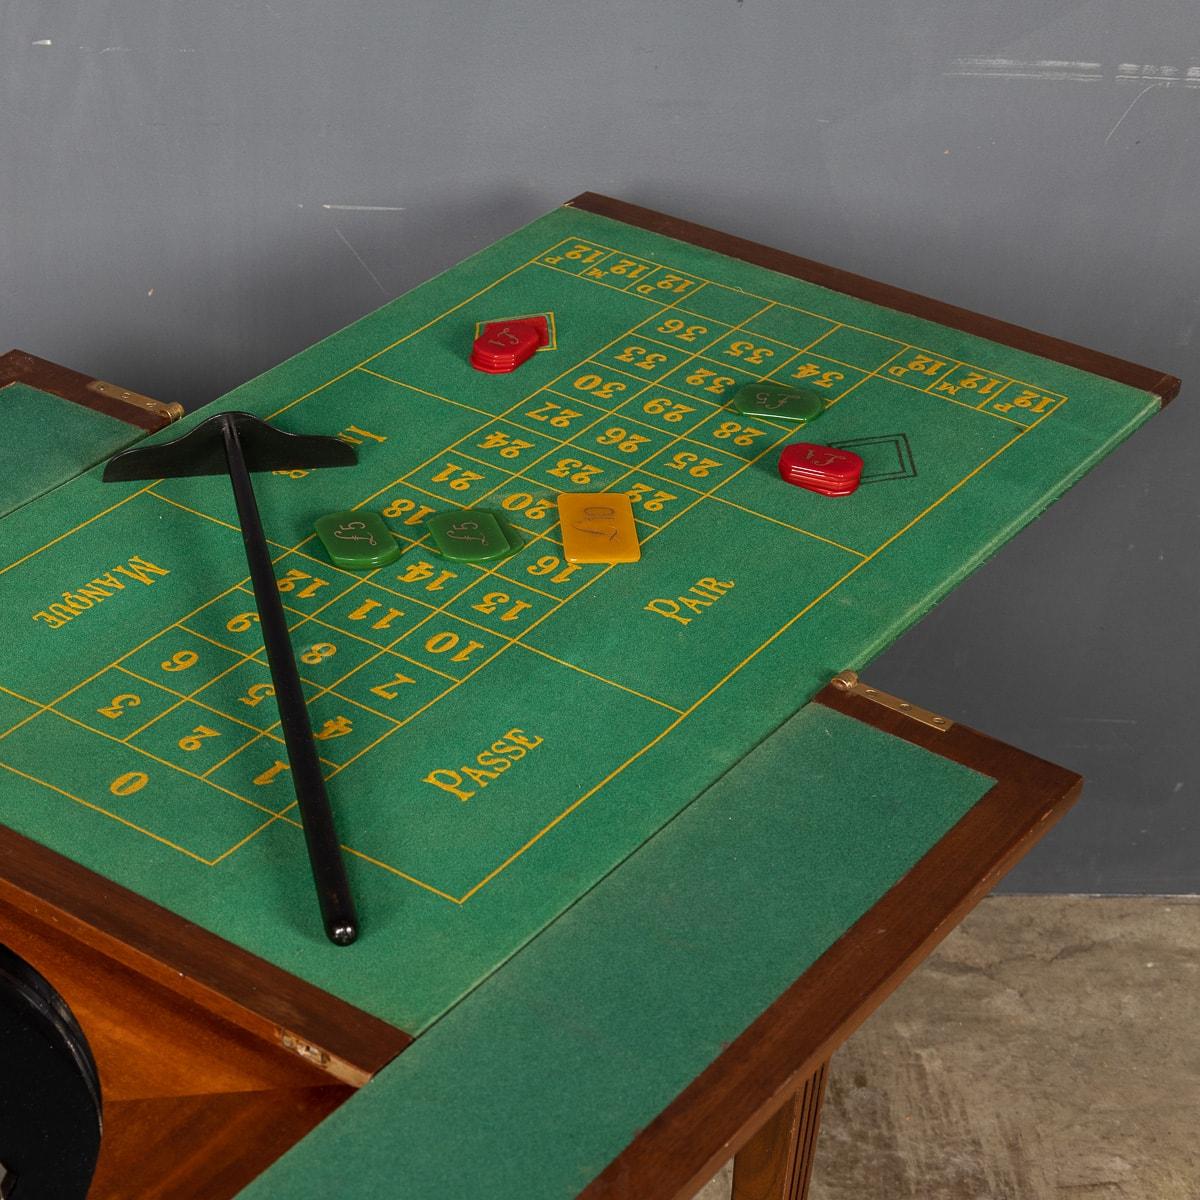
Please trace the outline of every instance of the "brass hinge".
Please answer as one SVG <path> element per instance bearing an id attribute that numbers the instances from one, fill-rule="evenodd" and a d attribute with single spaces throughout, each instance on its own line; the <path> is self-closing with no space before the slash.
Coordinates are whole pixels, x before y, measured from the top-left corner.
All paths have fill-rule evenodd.
<path id="1" fill-rule="evenodd" d="M 148 412 L 172 422 L 180 420 L 185 414 L 183 407 L 177 403 L 166 403 L 100 380 L 94 380 L 87 385 L 88 389 L 108 398 L 117 400 Z"/>
<path id="2" fill-rule="evenodd" d="M 355 1088 L 363 1086 L 372 1077 L 370 1072 L 280 1027 L 276 1027 L 275 1033 L 280 1045 L 286 1050 L 343 1082 Z"/>
<path id="3" fill-rule="evenodd" d="M 840 673 L 831 680 L 831 685 L 843 694 L 859 696 L 891 710 L 899 712 L 915 720 L 940 731 L 945 731 L 952 727 L 954 722 L 946 718 L 865 684 L 854 671 L 848 670 Z"/>

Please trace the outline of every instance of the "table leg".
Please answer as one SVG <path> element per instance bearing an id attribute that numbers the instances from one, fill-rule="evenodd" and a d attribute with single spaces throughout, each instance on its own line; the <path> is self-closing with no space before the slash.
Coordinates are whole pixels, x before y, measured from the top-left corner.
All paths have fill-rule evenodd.
<path id="1" fill-rule="evenodd" d="M 809 1187 L 828 1072 L 828 1063 L 823 1063 L 803 1086 L 743 1147 L 735 1157 L 731 1200 L 805 1200 Z"/>

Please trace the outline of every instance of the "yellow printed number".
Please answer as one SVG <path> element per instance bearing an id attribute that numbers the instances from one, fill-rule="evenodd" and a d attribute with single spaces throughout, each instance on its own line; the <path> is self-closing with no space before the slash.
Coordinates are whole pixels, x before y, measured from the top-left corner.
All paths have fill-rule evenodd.
<path id="1" fill-rule="evenodd" d="M 314 731 L 314 738 L 323 741 L 330 740 L 347 735 L 353 731 L 353 722 L 344 716 L 339 716 L 325 720 L 320 730 Z"/>
<path id="2" fill-rule="evenodd" d="M 347 444 L 360 445 L 369 440 L 379 443 L 384 443 L 388 438 L 384 435 L 380 435 L 353 425 L 349 425 L 335 436 Z"/>
<path id="3" fill-rule="evenodd" d="M 390 628 L 394 620 L 405 615 L 404 610 L 390 606 L 382 613 L 374 611 L 383 607 L 380 601 L 370 598 L 363 600 L 361 604 L 348 614 L 348 619 L 354 621 L 371 620 L 370 628 L 377 630 L 384 630 Z"/>
<path id="4" fill-rule="evenodd" d="M 118 719 L 126 709 L 140 706 L 141 698 L 137 694 L 129 693 L 124 693 L 113 697 L 109 705 L 103 706 L 96 711 L 100 714 L 111 719 Z"/>
<path id="5" fill-rule="evenodd" d="M 507 623 L 517 619 L 522 612 L 533 607 L 530 603 L 519 599 L 515 600 L 506 593 L 500 592 L 487 592 L 478 603 L 471 604 L 473 609 L 486 615 L 493 615 L 498 613 L 501 608 L 505 608 L 505 612 L 499 613 L 499 619 Z"/>
<path id="6" fill-rule="evenodd" d="M 656 327 L 657 332 L 666 334 L 686 343 L 694 343 L 698 338 L 709 332 L 708 327 L 698 324 L 689 324 L 685 321 L 677 318 L 668 318 Z"/>
<path id="7" fill-rule="evenodd" d="M 792 374 L 792 378 L 805 379 L 813 386 L 831 389 L 836 383 L 845 379 L 844 373 L 833 370 L 826 370 L 816 364 L 806 363 L 797 368 Z"/>
<path id="8" fill-rule="evenodd" d="M 440 471 L 432 476 L 432 482 L 447 483 L 450 489 L 457 491 L 464 491 L 469 489 L 473 483 L 484 479 L 483 475 L 472 471 L 454 462 L 447 462 Z"/>
<path id="9" fill-rule="evenodd" d="M 911 371 L 920 374 L 932 377 L 941 373 L 948 365 L 947 361 L 937 359 L 931 355 L 923 354 L 916 354 L 912 359 L 903 365 L 888 367 L 889 373 L 899 376 Z"/>
<path id="10" fill-rule="evenodd" d="M 117 796 L 129 796 L 141 790 L 149 781 L 149 776 L 143 772 L 133 771 L 118 776 L 109 786 L 110 793 Z"/>
<path id="11" fill-rule="evenodd" d="M 283 772 L 290 770 L 289 764 L 281 760 L 275 760 L 273 764 L 258 775 L 254 776 L 253 781 L 256 786 L 264 786 L 270 784 Z"/>
<path id="12" fill-rule="evenodd" d="M 588 393 L 595 398 L 604 399 L 612 399 L 620 392 L 627 390 L 627 386 L 624 382 L 613 380 L 607 380 L 597 374 L 589 373 L 581 376 L 574 380 L 572 386 L 577 389 Z"/>
<path id="13" fill-rule="evenodd" d="M 590 263 L 602 258 L 605 252 L 583 243 L 577 243 L 574 247 L 564 253 L 563 258 Z"/>
<path id="14" fill-rule="evenodd" d="M 484 450 L 496 449 L 501 457 L 508 459 L 515 459 L 525 450 L 533 448 L 534 443 L 514 437 L 502 431 L 495 431 L 486 435 L 482 441 L 477 444 L 477 448 Z"/>
<path id="15" fill-rule="evenodd" d="M 656 397 L 645 402 L 642 407 L 644 412 L 653 415 L 660 415 L 664 422 L 675 423 L 681 422 L 686 414 L 696 411 L 694 407 L 673 401 L 664 397 Z"/>
<path id="16" fill-rule="evenodd" d="M 382 511 L 384 516 L 395 519 L 402 519 L 403 524 L 411 526 L 422 524 L 427 518 L 436 512 L 435 508 L 406 498 L 402 498 L 391 502 Z"/>
<path id="17" fill-rule="evenodd" d="M 200 749 L 204 740 L 221 736 L 218 731 L 203 724 L 193 728 L 192 733 L 182 738 L 178 741 L 179 748 L 185 751 L 195 751 Z"/>
<path id="18" fill-rule="evenodd" d="M 283 576 L 277 579 L 278 590 L 282 593 L 288 593 L 295 592 L 297 598 L 311 598 L 319 589 L 328 585 L 328 581 L 315 577 L 297 569 L 289 569 Z"/>
<path id="19" fill-rule="evenodd" d="M 432 654 L 447 654 L 451 651 L 456 651 L 449 656 L 451 662 L 466 662 L 474 652 L 484 648 L 482 643 L 470 639 L 460 650 L 460 637 L 451 631 L 431 635 L 424 643 L 425 650 Z"/>
<path id="20" fill-rule="evenodd" d="M 994 411 L 1005 412 L 1015 407 L 1027 410 L 1035 414 L 1042 414 L 1057 402 L 1057 397 L 1043 395 L 1036 391 L 1025 388 L 1011 401 L 1003 403 L 994 403 L 990 406 Z"/>
<path id="21" fill-rule="evenodd" d="M 526 415 L 532 419 L 547 423 L 554 428 L 568 428 L 571 422 L 581 417 L 582 412 L 568 408 L 554 402 L 548 401 L 536 409 L 531 409 Z"/>
<path id="22" fill-rule="evenodd" d="M 612 274 L 625 276 L 632 280 L 637 278 L 651 270 L 651 266 L 628 259 L 619 259 L 617 263 L 608 267 L 608 271 Z"/>
<path id="23" fill-rule="evenodd" d="M 647 292 L 655 289 L 670 291 L 680 294 L 684 293 L 694 286 L 695 281 L 684 276 L 665 272 L 652 282 L 641 286 L 640 290 Z"/>
<path id="24" fill-rule="evenodd" d="M 409 584 L 419 582 L 423 582 L 425 591 L 443 591 L 447 582 L 458 578 L 456 573 L 447 569 L 440 570 L 432 564 L 423 560 L 418 560 L 408 564 L 396 577 L 398 582 Z"/>
<path id="25" fill-rule="evenodd" d="M 508 511 L 520 511 L 525 518 L 534 521 L 539 521 L 545 519 L 553 507 L 553 498 L 536 498 L 528 493 L 520 492 L 508 495 L 501 500 L 501 507 Z"/>
<path id="26" fill-rule="evenodd" d="M 758 346 L 749 341 L 741 340 L 735 340 L 723 351 L 726 355 L 741 359 L 749 365 L 760 365 L 776 354 L 773 349 L 763 346 Z"/>
<path id="27" fill-rule="evenodd" d="M 259 683 L 250 686 L 245 695 L 238 698 L 239 702 L 249 707 L 255 707 L 265 700 L 275 695 L 275 689 L 271 683 Z"/>
<path id="28" fill-rule="evenodd" d="M 300 661 L 309 665 L 316 665 L 336 654 L 337 650 L 336 645 L 326 642 L 314 644 L 300 655 Z"/>
<path id="29" fill-rule="evenodd" d="M 661 512 L 668 502 L 678 499 L 677 495 L 664 490 L 654 488 L 644 484 L 633 484 L 626 492 L 632 504 L 640 504 L 643 510 L 649 512 Z"/>
<path id="30" fill-rule="evenodd" d="M 622 453 L 635 453 L 651 441 L 647 436 L 629 432 L 621 427 L 611 427 L 595 438 L 598 445 L 613 446 Z"/>
<path id="31" fill-rule="evenodd" d="M 603 468 L 589 465 L 579 460 L 571 458 L 565 458 L 558 461 L 554 467 L 548 468 L 547 473 L 558 478 L 563 478 L 580 485 L 586 484 L 603 473 Z"/>
<path id="32" fill-rule="evenodd" d="M 652 352 L 645 347 L 637 345 L 631 345 L 615 356 L 617 361 L 631 364 L 640 369 L 651 371 L 669 360 L 667 355 L 660 353 Z"/>
<path id="33" fill-rule="evenodd" d="M 370 688 L 372 694 L 384 700 L 394 700 L 403 686 L 407 684 L 413 684 L 417 681 L 413 678 L 397 671 L 390 680 Z"/>
<path id="34" fill-rule="evenodd" d="M 683 451 L 675 454 L 665 465 L 671 468 L 680 471 L 697 478 L 707 478 L 713 470 L 724 465 L 718 460 L 699 456 L 691 452 Z"/>
<path id="35" fill-rule="evenodd" d="M 686 376 L 686 382 L 713 394 L 723 394 L 730 387 L 735 386 L 736 380 L 706 368 L 697 368 Z"/>
<path id="36" fill-rule="evenodd" d="M 539 577 L 547 577 L 550 583 L 565 583 L 580 569 L 577 564 L 564 563 L 558 557 L 551 555 L 539 556 L 536 562 L 526 567 L 526 572 L 531 575 Z"/>
<path id="37" fill-rule="evenodd" d="M 726 421 L 718 424 L 712 431 L 712 436 L 716 439 L 730 439 L 734 445 L 745 447 L 752 445 L 757 438 L 765 436 L 766 431 L 749 426 L 745 426 L 733 421 Z"/>

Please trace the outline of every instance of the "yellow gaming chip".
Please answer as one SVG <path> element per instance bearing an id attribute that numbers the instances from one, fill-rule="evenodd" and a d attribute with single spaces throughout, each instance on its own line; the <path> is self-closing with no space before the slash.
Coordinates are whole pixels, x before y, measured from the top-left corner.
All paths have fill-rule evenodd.
<path id="1" fill-rule="evenodd" d="M 561 493 L 557 499 L 562 540 L 567 561 L 575 563 L 609 563 L 634 562 L 640 560 L 640 547 L 630 500 L 624 493 Z"/>

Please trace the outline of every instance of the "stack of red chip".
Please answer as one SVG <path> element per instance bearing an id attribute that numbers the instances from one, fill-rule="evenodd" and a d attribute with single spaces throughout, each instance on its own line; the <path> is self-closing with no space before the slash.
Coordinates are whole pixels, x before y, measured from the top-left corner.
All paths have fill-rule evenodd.
<path id="1" fill-rule="evenodd" d="M 826 496 L 841 496 L 850 494 L 858 487 L 864 467 L 863 459 L 854 452 L 800 441 L 786 446 L 781 453 L 778 466 L 781 477 L 787 482 Z"/>
<path id="2" fill-rule="evenodd" d="M 474 342 L 470 357 L 471 364 L 475 369 L 489 373 L 509 373 L 533 356 L 544 342 L 543 331 L 533 321 L 506 321 L 487 324 Z"/>

